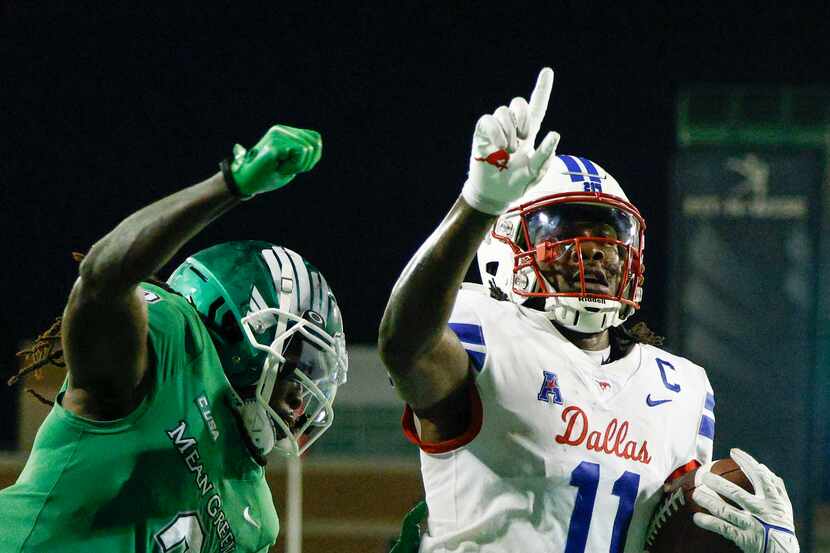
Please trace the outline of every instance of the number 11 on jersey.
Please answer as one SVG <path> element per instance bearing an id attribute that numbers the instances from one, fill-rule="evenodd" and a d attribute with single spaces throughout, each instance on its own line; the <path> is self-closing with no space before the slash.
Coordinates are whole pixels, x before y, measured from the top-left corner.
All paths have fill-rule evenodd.
<path id="1" fill-rule="evenodd" d="M 600 464 L 583 461 L 571 473 L 570 485 L 577 488 L 577 493 L 568 532 L 565 553 L 584 553 L 586 545 L 600 477 Z M 609 553 L 621 553 L 624 546 L 633 512 L 640 479 L 639 474 L 626 471 L 613 483 L 612 494 L 619 497 L 619 503 L 612 530 Z"/>

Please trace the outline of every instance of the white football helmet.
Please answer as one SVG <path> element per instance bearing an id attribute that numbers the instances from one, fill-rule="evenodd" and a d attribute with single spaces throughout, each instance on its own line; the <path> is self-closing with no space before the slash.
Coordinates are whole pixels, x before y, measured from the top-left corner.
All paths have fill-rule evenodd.
<path id="1" fill-rule="evenodd" d="M 598 165 L 585 158 L 558 154 L 540 181 L 532 186 L 498 218 L 477 252 L 479 269 L 483 282 L 498 287 L 512 301 L 522 305 L 532 298 L 544 298 L 544 311 L 550 319 L 566 328 L 583 333 L 595 333 L 620 324 L 638 308 L 642 297 L 644 236 L 645 222 L 636 207 L 630 203 L 618 182 Z"/>

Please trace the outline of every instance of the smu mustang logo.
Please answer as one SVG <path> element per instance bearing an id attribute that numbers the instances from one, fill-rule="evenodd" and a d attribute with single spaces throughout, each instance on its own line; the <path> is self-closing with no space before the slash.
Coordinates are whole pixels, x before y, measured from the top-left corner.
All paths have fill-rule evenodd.
<path id="1" fill-rule="evenodd" d="M 544 378 L 542 386 L 536 398 L 540 401 L 562 405 L 563 403 L 561 392 L 556 374 L 548 371 L 543 371 Z"/>
<path id="2" fill-rule="evenodd" d="M 508 162 L 511 155 L 506 150 L 500 149 L 484 157 L 478 157 L 474 160 L 485 162 L 498 168 L 499 173 L 500 172 L 508 168 Z"/>
<path id="3" fill-rule="evenodd" d="M 633 440 L 626 440 L 629 428 L 629 421 L 624 421 L 620 424 L 617 418 L 613 418 L 608 424 L 603 432 L 591 429 L 589 423 L 587 415 L 582 409 L 574 405 L 570 405 L 562 411 L 562 419 L 566 424 L 565 433 L 555 436 L 555 441 L 560 444 L 575 446 L 581 446 L 584 442 L 586 449 L 647 464 L 652 461 L 647 449 L 647 441 L 643 440 L 642 445 Z"/>

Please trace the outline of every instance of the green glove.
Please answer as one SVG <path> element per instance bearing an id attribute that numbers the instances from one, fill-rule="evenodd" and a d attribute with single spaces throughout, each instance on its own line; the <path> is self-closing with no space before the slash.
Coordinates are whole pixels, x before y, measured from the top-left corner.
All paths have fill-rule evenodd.
<path id="1" fill-rule="evenodd" d="M 277 190 L 290 182 L 296 174 L 311 170 L 321 158 L 322 144 L 320 134 L 312 130 L 299 129 L 283 125 L 277 125 L 272 127 L 252 149 L 246 151 L 241 145 L 234 145 L 233 158 L 229 167 L 234 183 L 228 183 L 231 188 L 235 188 L 243 198 L 249 198 L 256 194 Z"/>
<path id="2" fill-rule="evenodd" d="M 405 516 L 402 525 L 400 536 L 388 553 L 417 553 L 420 546 L 422 528 L 421 527 L 422 523 L 425 523 L 428 513 L 427 505 L 425 501 L 419 501 Z"/>

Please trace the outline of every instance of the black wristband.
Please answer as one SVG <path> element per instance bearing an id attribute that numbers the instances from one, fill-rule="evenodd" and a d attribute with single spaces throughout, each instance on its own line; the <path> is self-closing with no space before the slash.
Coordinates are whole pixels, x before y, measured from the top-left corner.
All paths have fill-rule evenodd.
<path id="1" fill-rule="evenodd" d="M 226 158 L 221 161 L 219 165 L 226 185 L 231 194 L 242 199 L 247 199 L 248 197 L 241 192 L 230 168 L 229 159 Z"/>

